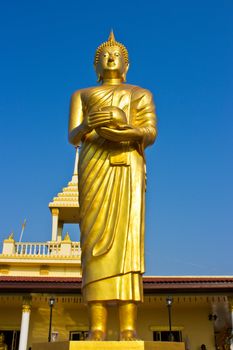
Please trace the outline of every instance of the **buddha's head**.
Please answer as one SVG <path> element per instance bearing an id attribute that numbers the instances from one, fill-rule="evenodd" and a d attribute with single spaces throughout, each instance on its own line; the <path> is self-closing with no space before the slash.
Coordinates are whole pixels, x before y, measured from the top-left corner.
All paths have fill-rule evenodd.
<path id="1" fill-rule="evenodd" d="M 106 79 L 120 79 L 123 83 L 126 79 L 126 74 L 128 70 L 129 66 L 128 51 L 124 45 L 116 41 L 113 32 L 111 32 L 108 41 L 104 42 L 97 48 L 95 56 L 94 64 L 96 72 L 98 77 L 98 81 L 102 81 Z"/>

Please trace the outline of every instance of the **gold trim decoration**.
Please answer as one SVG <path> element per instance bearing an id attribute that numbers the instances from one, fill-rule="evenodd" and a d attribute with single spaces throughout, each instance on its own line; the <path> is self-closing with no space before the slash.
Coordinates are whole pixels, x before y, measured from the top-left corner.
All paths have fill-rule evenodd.
<path id="1" fill-rule="evenodd" d="M 70 332 L 71 331 L 87 331 L 89 330 L 89 326 L 84 324 L 80 324 L 80 323 L 76 325 L 67 325 L 66 324 L 65 329 Z"/>
<path id="2" fill-rule="evenodd" d="M 150 327 L 149 325 L 149 330 L 152 331 L 169 331 L 169 327 L 167 326 L 161 326 L 151 325 Z M 184 326 L 172 326 L 172 330 L 175 331 L 182 331 L 184 330 Z"/>
<path id="3" fill-rule="evenodd" d="M 57 208 L 52 208 L 51 211 L 53 216 L 58 216 L 59 214 L 59 209 Z"/>
<path id="4" fill-rule="evenodd" d="M 77 260 L 77 263 L 79 263 L 81 254 L 79 255 L 66 256 L 58 255 L 60 254 L 50 256 L 42 255 L 36 256 L 38 255 L 33 256 L 35 255 L 28 256 L 30 255 L 18 256 L 14 254 L 10 256 L 8 255 L 0 255 L 2 257 L 7 260 L 13 260 L 11 259 L 18 260 L 60 260 L 62 265 L 62 261 L 65 260 Z"/>
<path id="5" fill-rule="evenodd" d="M 7 265 L 0 265 L 0 273 L 3 274 L 9 274 L 9 269 L 11 268 Z"/>
<path id="6" fill-rule="evenodd" d="M 23 304 L 22 307 L 22 312 L 24 313 L 32 311 L 31 310 L 31 305 L 27 304 Z"/>
<path id="7" fill-rule="evenodd" d="M 47 265 L 41 265 L 40 268 L 40 275 L 49 275 L 49 266 Z"/>

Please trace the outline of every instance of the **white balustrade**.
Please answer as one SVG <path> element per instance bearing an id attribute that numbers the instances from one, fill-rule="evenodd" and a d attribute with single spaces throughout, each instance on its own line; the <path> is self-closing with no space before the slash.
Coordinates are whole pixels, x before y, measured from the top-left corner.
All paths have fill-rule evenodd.
<path id="1" fill-rule="evenodd" d="M 74 256 L 79 256 L 81 255 L 81 251 L 80 242 L 72 242 L 71 255 Z"/>
<path id="2" fill-rule="evenodd" d="M 53 242 L 15 242 L 15 254 L 12 255 L 21 256 L 61 256 L 61 248 L 62 240 L 61 242 L 57 242 L 51 241 Z M 80 243 L 78 242 L 72 242 L 71 245 L 71 256 L 73 256 L 80 257 L 81 253 Z"/>

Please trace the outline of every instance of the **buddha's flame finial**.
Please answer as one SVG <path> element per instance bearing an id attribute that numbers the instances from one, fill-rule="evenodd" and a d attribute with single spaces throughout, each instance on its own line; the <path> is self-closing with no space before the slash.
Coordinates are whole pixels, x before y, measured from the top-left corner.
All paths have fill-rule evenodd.
<path id="1" fill-rule="evenodd" d="M 113 30 L 111 30 L 108 40 L 109 41 L 115 42 L 116 41 L 115 38 Z"/>

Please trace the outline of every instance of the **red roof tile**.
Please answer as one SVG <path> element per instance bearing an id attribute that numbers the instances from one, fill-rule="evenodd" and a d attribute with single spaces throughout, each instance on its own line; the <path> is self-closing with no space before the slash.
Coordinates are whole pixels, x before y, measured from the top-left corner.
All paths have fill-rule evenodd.
<path id="1" fill-rule="evenodd" d="M 214 293 L 219 292 L 227 294 L 233 292 L 233 277 L 229 276 L 224 277 L 224 276 L 203 277 L 195 276 L 188 277 L 184 276 L 177 277 L 145 276 L 143 278 L 144 294 L 163 294 L 168 292 L 173 294 L 177 293 L 204 293 L 209 292 Z M 0 276 L 0 291 L 3 292 L 52 292 L 51 291 L 59 293 L 81 293 L 81 277 L 42 277 L 8 276 Z"/>

